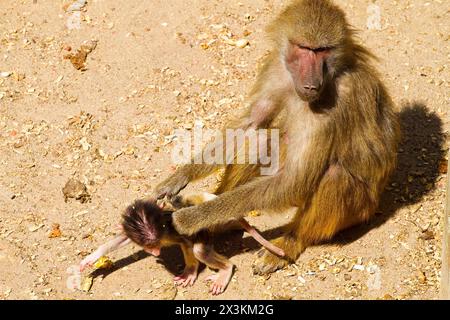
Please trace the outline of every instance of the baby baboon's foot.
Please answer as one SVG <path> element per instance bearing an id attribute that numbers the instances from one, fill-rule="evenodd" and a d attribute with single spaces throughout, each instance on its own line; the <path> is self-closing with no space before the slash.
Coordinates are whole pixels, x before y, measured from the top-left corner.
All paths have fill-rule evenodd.
<path id="1" fill-rule="evenodd" d="M 197 278 L 197 270 L 193 268 L 186 268 L 182 274 L 174 277 L 174 281 L 176 285 L 179 285 L 183 287 L 190 286 L 192 286 L 195 282 Z"/>
<path id="2" fill-rule="evenodd" d="M 289 264 L 289 261 L 283 258 L 281 258 L 271 253 L 264 248 L 257 253 L 258 257 L 253 264 L 252 268 L 254 274 L 263 275 L 269 274 L 274 272 L 285 267 Z"/>
<path id="3" fill-rule="evenodd" d="M 220 270 L 218 273 L 208 276 L 205 281 L 213 281 L 213 282 L 210 288 L 210 292 L 214 295 L 218 295 L 224 292 L 231 279 L 233 273 L 233 269 L 232 267 L 224 270 Z"/>

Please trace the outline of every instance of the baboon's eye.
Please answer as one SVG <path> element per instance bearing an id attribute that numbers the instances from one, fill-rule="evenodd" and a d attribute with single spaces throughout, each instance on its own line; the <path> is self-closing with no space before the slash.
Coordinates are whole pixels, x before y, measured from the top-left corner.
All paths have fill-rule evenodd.
<path id="1" fill-rule="evenodd" d="M 325 47 L 311 48 L 311 47 L 299 44 L 297 44 L 298 48 L 302 49 L 303 50 L 313 51 L 315 53 L 327 52 L 333 49 L 332 47 Z"/>
<path id="2" fill-rule="evenodd" d="M 322 52 L 326 52 L 332 50 L 332 47 L 322 47 L 318 48 L 312 49 L 315 53 Z"/>
<path id="3" fill-rule="evenodd" d="M 300 49 L 307 50 L 311 51 L 312 49 L 306 46 L 299 44 L 297 45 Z"/>

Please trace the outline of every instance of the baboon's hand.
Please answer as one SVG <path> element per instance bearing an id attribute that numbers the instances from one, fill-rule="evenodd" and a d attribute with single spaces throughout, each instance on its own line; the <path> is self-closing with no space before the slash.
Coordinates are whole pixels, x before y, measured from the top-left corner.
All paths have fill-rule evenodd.
<path id="1" fill-rule="evenodd" d="M 181 209 L 176 211 L 172 214 L 173 224 L 176 230 L 181 234 L 187 235 L 191 235 L 195 233 L 204 228 L 211 226 L 208 220 L 208 215 L 202 210 L 198 210 L 199 206 L 194 206 Z"/>
<path id="2" fill-rule="evenodd" d="M 183 189 L 184 189 L 189 182 L 189 178 L 184 175 L 175 173 L 175 174 L 171 176 L 161 183 L 155 188 L 154 195 L 157 199 L 161 199 L 167 196 L 169 199 L 175 196 Z"/>

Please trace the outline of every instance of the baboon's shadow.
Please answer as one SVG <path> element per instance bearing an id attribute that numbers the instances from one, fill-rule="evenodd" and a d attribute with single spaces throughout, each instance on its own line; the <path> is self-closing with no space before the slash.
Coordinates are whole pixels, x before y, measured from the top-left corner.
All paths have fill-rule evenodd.
<path id="1" fill-rule="evenodd" d="M 392 217 L 403 207 L 409 206 L 420 202 L 423 198 L 433 187 L 439 176 L 439 166 L 445 155 L 444 148 L 445 137 L 442 126 L 442 122 L 436 113 L 429 111 L 422 102 L 410 102 L 403 105 L 398 115 L 401 127 L 402 138 L 399 145 L 398 160 L 397 166 L 380 200 L 380 204 L 376 215 L 367 223 L 345 230 L 334 237 L 329 243 L 339 244 L 343 245 L 356 241 L 372 229 L 379 227 Z M 262 232 L 265 239 L 272 239 L 281 235 L 282 227 Z M 251 250 L 261 247 L 252 237 L 247 237 L 241 243 Z M 231 256 L 239 252 L 238 246 L 234 245 L 229 248 L 225 247 L 225 254 Z"/>
<path id="2" fill-rule="evenodd" d="M 145 258 L 149 256 L 145 251 L 141 250 L 140 251 L 119 260 L 114 261 L 114 263 L 110 268 L 104 269 L 96 269 L 89 274 L 93 278 L 102 277 L 104 278 L 118 270 L 123 268 L 129 265 Z"/>
<path id="3" fill-rule="evenodd" d="M 214 246 L 214 250 L 220 254 L 228 258 L 232 257 L 246 251 L 254 251 L 260 249 L 261 245 L 249 235 L 244 236 L 244 232 L 241 230 L 233 230 L 211 235 L 211 242 Z M 181 251 L 176 245 L 162 250 L 160 258 L 157 262 L 162 264 L 170 272 L 174 274 L 179 274 L 182 272 L 184 265 L 184 260 Z M 277 237 L 282 234 L 283 226 L 260 233 L 267 239 L 272 239 Z M 198 272 L 201 272 L 205 267 L 202 263 Z"/>
<path id="4" fill-rule="evenodd" d="M 442 127 L 442 122 L 436 113 L 429 111 L 423 103 L 417 102 L 411 102 L 404 105 L 399 115 L 402 134 L 398 155 L 398 165 L 381 197 L 377 215 L 366 224 L 360 225 L 343 231 L 332 240 L 333 243 L 346 244 L 357 240 L 369 231 L 382 225 L 391 218 L 403 207 L 409 206 L 420 202 L 423 198 L 433 187 L 439 176 L 439 166 L 445 155 L 444 148 L 445 137 Z"/>

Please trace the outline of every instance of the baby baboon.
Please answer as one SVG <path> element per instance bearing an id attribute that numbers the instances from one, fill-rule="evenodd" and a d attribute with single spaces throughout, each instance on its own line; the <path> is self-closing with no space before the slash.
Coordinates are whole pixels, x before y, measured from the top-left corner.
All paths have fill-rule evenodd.
<path id="1" fill-rule="evenodd" d="M 198 204 L 216 197 L 206 192 L 185 197 L 177 196 L 173 203 L 164 203 L 159 205 L 153 200 L 137 200 L 126 209 L 122 217 L 121 229 L 122 233 L 98 248 L 95 252 L 83 259 L 79 267 L 82 272 L 86 267 L 94 264 L 100 257 L 125 245 L 132 241 L 140 246 L 147 252 L 155 256 L 159 256 L 161 248 L 178 244 L 182 250 L 185 262 L 185 268 L 182 274 L 174 278 L 176 283 L 183 286 L 192 285 L 197 278 L 199 261 L 204 263 L 211 268 L 219 271 L 206 279 L 213 281 L 210 290 L 213 295 L 221 294 L 226 288 L 232 276 L 234 267 L 232 263 L 225 257 L 216 252 L 209 240 L 209 233 L 206 229 L 188 237 L 180 235 L 172 226 L 172 211 L 178 208 Z M 284 252 L 266 240 L 242 218 L 239 222 L 247 232 L 263 245 L 267 245 L 269 250 L 283 257 Z M 163 211 L 169 207 L 169 211 Z"/>

